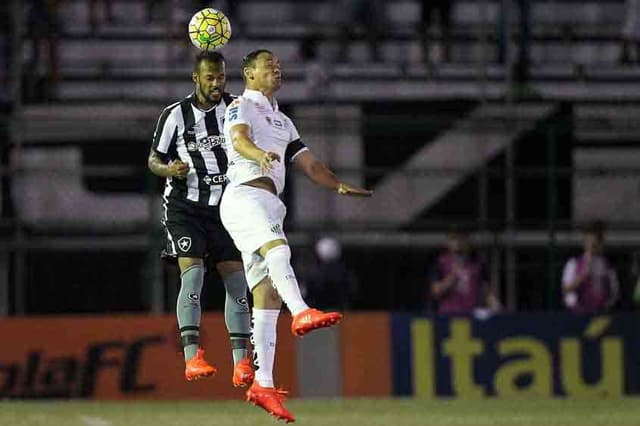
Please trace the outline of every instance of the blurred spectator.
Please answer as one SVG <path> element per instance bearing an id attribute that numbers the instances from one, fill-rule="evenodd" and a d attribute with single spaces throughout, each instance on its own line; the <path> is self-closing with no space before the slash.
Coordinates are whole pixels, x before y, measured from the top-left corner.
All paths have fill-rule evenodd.
<path id="1" fill-rule="evenodd" d="M 434 17 L 437 15 L 440 29 L 442 44 L 442 60 L 446 62 L 450 61 L 450 44 L 451 2 L 447 0 L 421 0 L 421 17 L 418 30 L 422 44 L 423 52 L 423 59 L 425 63 L 430 61 L 430 45 L 429 41 L 430 37 L 429 31 Z"/>
<path id="2" fill-rule="evenodd" d="M 342 258 L 342 250 L 339 242 L 332 238 L 325 237 L 318 240 L 315 246 L 317 262 L 308 272 L 306 283 L 307 293 L 306 299 L 310 304 L 319 309 L 338 308 L 343 310 L 351 307 L 352 297 L 356 294 L 358 285 L 355 275 L 348 267 Z"/>
<path id="3" fill-rule="evenodd" d="M 60 23 L 58 17 L 58 0 L 30 0 L 27 18 L 27 36 L 31 38 L 32 51 L 31 56 L 31 61 L 25 69 L 25 87 L 27 100 L 41 100 L 55 98 L 58 80 L 58 47 Z M 45 51 L 47 58 L 43 58 Z"/>
<path id="4" fill-rule="evenodd" d="M 622 63 L 640 62 L 640 0 L 626 0 L 625 5 L 625 21 L 622 33 L 622 37 L 620 61 Z"/>
<path id="5" fill-rule="evenodd" d="M 562 290 L 564 297 L 565 306 L 570 310 L 577 313 L 593 313 L 605 311 L 611 308 L 617 301 L 619 285 L 616 272 L 604 255 L 604 244 L 603 227 L 601 223 L 595 223 L 586 230 L 584 236 L 584 249 L 583 254 L 568 260 L 564 268 L 562 280 Z"/>
<path id="6" fill-rule="evenodd" d="M 363 31 L 369 47 L 370 55 L 370 60 L 377 62 L 381 60 L 379 49 L 380 40 L 385 19 L 384 2 L 380 0 L 337 0 L 337 10 L 341 12 L 337 20 L 340 27 L 340 49 L 338 59 L 341 63 L 348 61 L 350 43 L 356 34 L 356 30 Z"/>
<path id="7" fill-rule="evenodd" d="M 495 311 L 500 310 L 500 304 L 493 290 L 489 286 L 485 268 L 478 256 L 472 250 L 468 233 L 460 229 L 454 229 L 448 236 L 447 248 L 438 258 L 435 265 L 432 269 L 430 287 L 433 298 L 438 301 L 438 313 L 445 314 L 471 314 L 475 309 L 485 307 Z"/>
<path id="8" fill-rule="evenodd" d="M 515 9 L 511 6 L 516 4 L 518 12 L 518 29 L 519 33 L 518 44 L 518 52 L 516 60 L 513 66 L 513 79 L 516 84 L 526 83 L 529 79 L 530 73 L 531 22 L 531 0 L 501 0 L 501 4 L 499 17 L 498 40 L 498 55 L 497 62 L 503 64 L 509 64 L 509 58 L 507 58 L 507 47 L 510 37 L 510 23 L 512 20 L 506 18 L 514 15 L 511 12 Z"/>

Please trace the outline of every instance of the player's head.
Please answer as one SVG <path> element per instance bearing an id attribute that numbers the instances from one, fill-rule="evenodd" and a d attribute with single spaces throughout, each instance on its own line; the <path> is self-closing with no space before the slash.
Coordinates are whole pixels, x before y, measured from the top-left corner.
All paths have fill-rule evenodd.
<path id="1" fill-rule="evenodd" d="M 271 51 L 264 49 L 259 49 L 251 52 L 244 57 L 241 65 L 242 75 L 247 88 L 272 93 L 279 89 L 281 84 L 281 72 L 279 60 Z"/>
<path id="2" fill-rule="evenodd" d="M 587 227 L 584 232 L 584 252 L 592 254 L 598 254 L 602 252 L 604 248 L 604 225 L 601 221 L 596 221 Z"/>
<path id="3" fill-rule="evenodd" d="M 194 67 L 192 78 L 195 84 L 195 90 L 199 100 L 204 100 L 208 103 L 213 104 L 217 104 L 220 100 L 226 84 L 225 67 L 225 59 L 220 53 L 211 51 L 202 51 L 195 56 Z"/>
<path id="4" fill-rule="evenodd" d="M 453 227 L 449 232 L 448 237 L 447 246 L 450 252 L 461 255 L 465 254 L 469 251 L 470 247 L 469 236 L 468 232 L 464 229 L 460 227 Z"/>

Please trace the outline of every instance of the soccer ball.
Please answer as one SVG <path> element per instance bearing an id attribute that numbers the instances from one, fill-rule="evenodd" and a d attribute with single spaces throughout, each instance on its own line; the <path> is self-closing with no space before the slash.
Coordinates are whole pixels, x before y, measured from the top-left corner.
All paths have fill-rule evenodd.
<path id="1" fill-rule="evenodd" d="M 232 34 L 230 21 L 224 13 L 212 8 L 206 8 L 199 11 L 193 15 L 189 23 L 189 36 L 191 41 L 198 49 L 205 50 L 215 50 L 227 44 Z"/>

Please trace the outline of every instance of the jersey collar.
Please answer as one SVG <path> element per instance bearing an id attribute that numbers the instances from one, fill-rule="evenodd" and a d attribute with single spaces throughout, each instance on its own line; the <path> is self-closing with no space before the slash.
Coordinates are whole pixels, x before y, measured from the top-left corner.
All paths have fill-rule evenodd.
<path id="1" fill-rule="evenodd" d="M 192 106 L 193 106 L 195 110 L 204 114 L 214 110 L 219 104 L 223 102 L 223 98 L 215 105 L 209 109 L 207 110 L 202 109 L 197 105 L 195 92 L 192 92 L 187 98 L 189 99 Z M 224 92 L 223 95 L 224 97 Z"/>
<path id="2" fill-rule="evenodd" d="M 259 91 L 250 89 L 245 89 L 242 96 L 248 98 L 261 105 L 270 107 L 274 112 L 279 110 L 277 100 L 273 97 L 273 105 L 266 96 Z"/>

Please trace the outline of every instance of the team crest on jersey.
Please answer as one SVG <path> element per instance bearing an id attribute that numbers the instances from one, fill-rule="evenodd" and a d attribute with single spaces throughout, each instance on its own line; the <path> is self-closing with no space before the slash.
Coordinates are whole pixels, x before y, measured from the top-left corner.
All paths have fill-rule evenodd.
<path id="1" fill-rule="evenodd" d="M 265 118 L 268 124 L 281 129 L 284 127 L 282 121 L 275 119 L 270 118 L 272 117 L 266 116 Z"/>
<path id="2" fill-rule="evenodd" d="M 178 241 L 178 246 L 182 252 L 187 252 L 191 247 L 192 242 L 190 237 L 181 237 Z"/>

